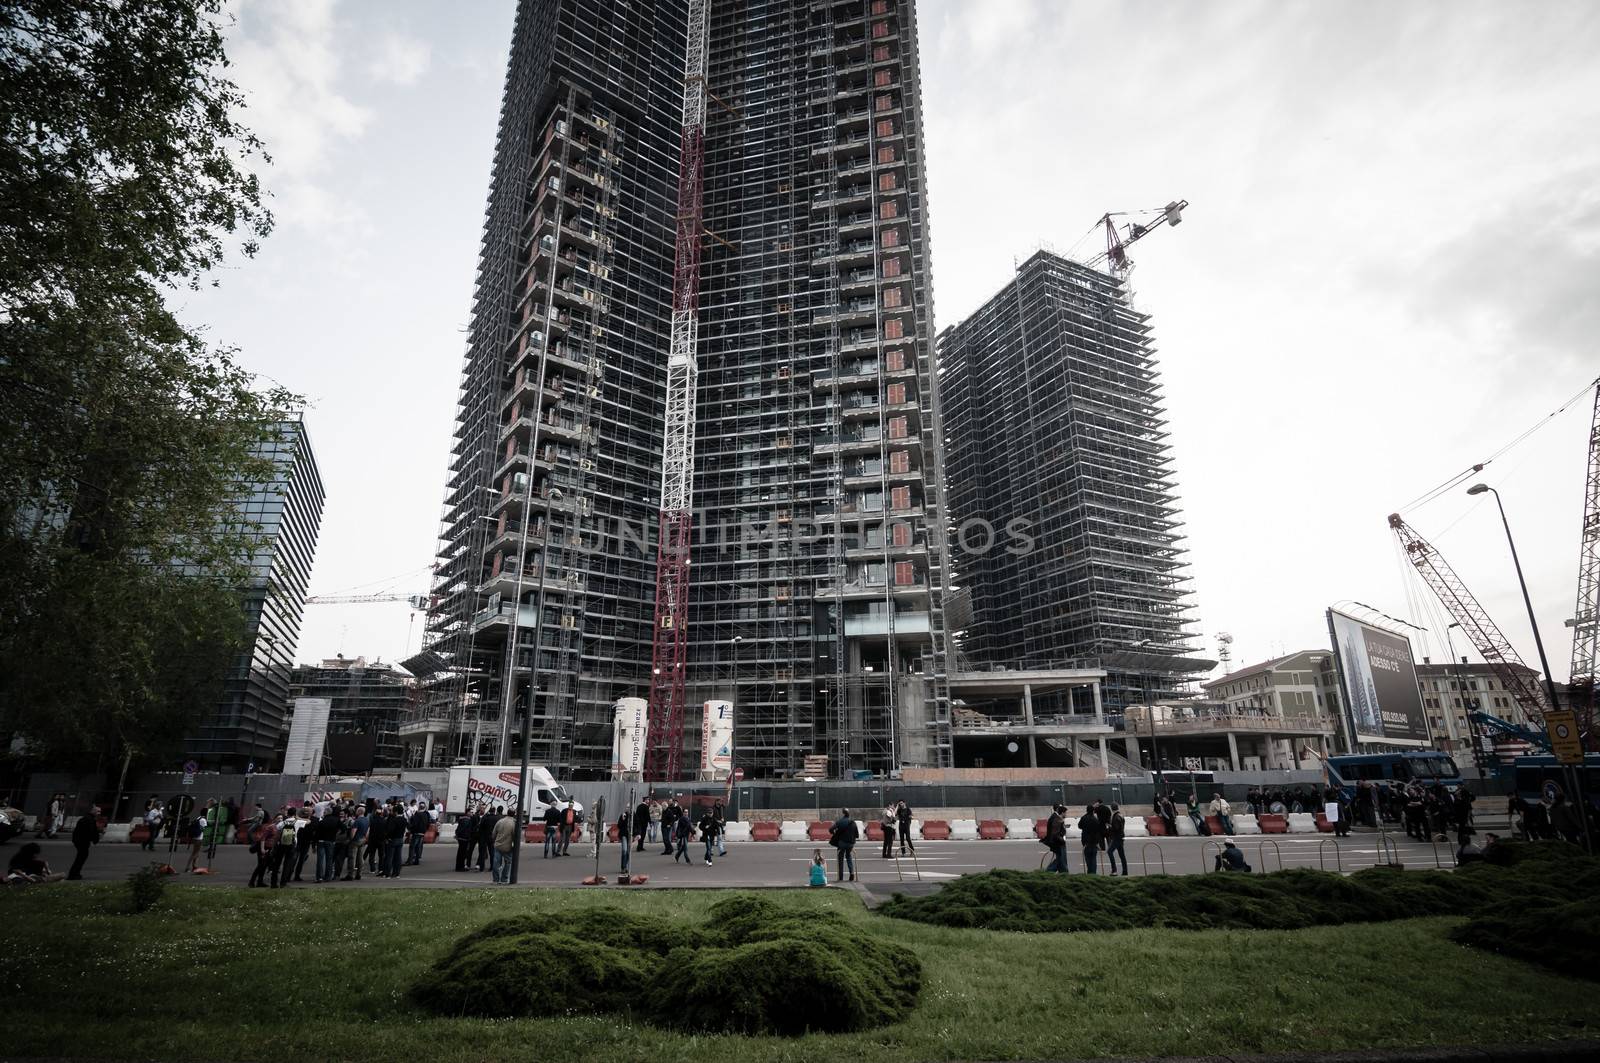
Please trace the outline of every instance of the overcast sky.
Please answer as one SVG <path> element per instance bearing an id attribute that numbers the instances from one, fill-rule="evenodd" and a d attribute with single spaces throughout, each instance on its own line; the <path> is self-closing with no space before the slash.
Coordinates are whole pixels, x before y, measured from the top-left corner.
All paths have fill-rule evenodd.
<path id="1" fill-rule="evenodd" d="M 924 0 L 919 4 L 936 314 L 942 328 L 976 309 L 1040 243 L 1068 251 L 1103 212 L 1191 201 L 1183 226 L 1155 233 L 1133 251 L 1138 307 L 1154 315 L 1195 587 L 1196 648 L 1215 657 L 1217 632 L 1231 632 L 1236 666 L 1286 651 L 1328 645 L 1323 609 L 1355 599 L 1434 630 L 1416 652 L 1443 657 L 1438 608 L 1406 575 L 1384 517 L 1524 433 L 1600 373 L 1600 3 L 1108 2 Z M 260 256 L 224 273 L 221 289 L 181 296 L 180 313 L 241 350 L 246 365 L 310 397 L 308 423 L 328 492 L 312 592 L 427 591 L 513 5 L 311 0 L 241 2 L 229 53 L 275 163 L 264 171 L 279 223 Z M 1567 677 L 1590 403 L 1587 396 L 1487 467 L 1482 478 L 1502 490 L 1556 677 Z M 1467 498 L 1463 487 L 1405 515 L 1454 565 L 1532 665 L 1538 664 L 1492 497 Z M 422 625 L 401 605 L 310 606 L 297 657 L 363 654 L 393 660 L 418 647 Z"/>

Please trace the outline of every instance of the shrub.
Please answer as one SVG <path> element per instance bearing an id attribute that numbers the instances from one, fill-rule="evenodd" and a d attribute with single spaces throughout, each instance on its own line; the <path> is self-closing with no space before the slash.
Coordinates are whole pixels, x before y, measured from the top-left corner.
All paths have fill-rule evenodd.
<path id="1" fill-rule="evenodd" d="M 1535 903 L 1513 902 L 1489 907 L 1450 933 L 1457 942 L 1540 964 L 1561 973 L 1600 981 L 1600 969 L 1595 958 L 1600 957 L 1600 899 L 1592 896 L 1565 903 Z"/>
<path id="2" fill-rule="evenodd" d="M 128 876 L 128 883 L 130 910 L 134 913 L 142 913 L 155 906 L 162 898 L 166 884 L 165 877 L 160 864 L 152 863 L 135 871 Z"/>
<path id="3" fill-rule="evenodd" d="M 412 999 L 441 1014 L 497 1017 L 628 1012 L 663 1026 L 695 1031 L 788 1034 L 857 1030 L 899 1021 L 915 1006 L 921 979 L 920 963 L 910 950 L 851 928 L 839 915 L 780 907 L 759 898 L 740 896 L 713 905 L 706 924 L 698 927 L 606 907 L 550 916 L 522 916 L 497 920 L 460 939 L 411 989 Z"/>

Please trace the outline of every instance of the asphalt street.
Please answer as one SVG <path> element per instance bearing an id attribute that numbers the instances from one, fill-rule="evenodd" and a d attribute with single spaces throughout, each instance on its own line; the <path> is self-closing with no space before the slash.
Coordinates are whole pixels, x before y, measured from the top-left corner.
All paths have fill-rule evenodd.
<path id="1" fill-rule="evenodd" d="M 659 844 L 633 855 L 631 872 L 649 877 L 647 888 L 804 886 L 813 850 L 820 849 L 828 862 L 830 883 L 835 878 L 835 850 L 824 843 L 747 842 L 729 846 L 728 855 L 705 867 L 702 844 L 691 844 L 689 865 L 662 854 Z M 879 843 L 862 842 L 854 849 L 858 879 L 873 894 L 887 894 L 901 888 L 917 892 L 957 876 L 997 868 L 1038 869 L 1050 854 L 1034 840 L 919 842 L 915 857 L 882 859 Z M 1343 840 L 1324 835 L 1243 836 L 1235 840 L 1255 870 L 1276 870 L 1280 867 L 1354 871 L 1383 862 L 1382 841 L 1376 832 L 1359 832 Z M 361 881 L 313 884 L 314 856 L 307 860 L 299 887 L 336 889 L 477 887 L 490 885 L 489 872 L 454 872 L 455 844 L 443 839 L 426 847 L 420 866 L 403 868 L 399 879 L 379 878 L 364 872 Z M 1191 874 L 1210 870 L 1217 843 L 1207 838 L 1129 839 L 1126 846 L 1131 874 Z M 577 886 L 597 868 L 588 841 L 573 845 L 568 857 L 544 858 L 539 844 L 524 847 L 518 884 L 544 887 Z M 185 867 L 188 851 L 169 852 L 164 840 L 153 854 L 127 842 L 95 845 L 84 870 L 85 881 L 117 881 L 154 860 Z M 177 875 L 175 879 L 207 885 L 244 886 L 256 862 L 244 845 L 219 846 L 210 875 Z M 1453 865 L 1450 845 L 1420 843 L 1391 832 L 1387 837 L 1399 862 L 1414 870 Z M 52 870 L 67 871 L 75 854 L 70 842 L 59 839 L 41 842 Z M 610 889 L 618 874 L 619 846 L 603 844 L 598 866 Z M 1084 871 L 1082 848 L 1069 843 L 1070 873 Z M 30 838 L 19 838 L 0 847 L 0 854 L 8 854 Z"/>

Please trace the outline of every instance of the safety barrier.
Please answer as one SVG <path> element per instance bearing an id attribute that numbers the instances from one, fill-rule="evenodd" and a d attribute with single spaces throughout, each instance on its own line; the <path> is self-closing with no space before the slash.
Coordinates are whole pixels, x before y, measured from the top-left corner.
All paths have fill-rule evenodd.
<path id="1" fill-rule="evenodd" d="M 1313 834 L 1317 832 L 1317 827 L 1313 813 L 1289 813 L 1287 817 L 1287 832 L 1294 834 Z"/>
<path id="2" fill-rule="evenodd" d="M 1225 828 L 1222 819 L 1219 815 L 1206 815 L 1205 821 L 1212 836 L 1220 836 L 1232 833 Z"/>
<path id="3" fill-rule="evenodd" d="M 781 840 L 781 826 L 778 822 L 770 821 L 758 821 L 750 824 L 750 836 L 752 841 L 760 842 L 775 841 Z"/>
<path id="4" fill-rule="evenodd" d="M 927 821 L 922 824 L 921 837 L 926 840 L 948 840 L 951 836 L 951 830 L 949 824 L 945 821 Z"/>
<path id="5" fill-rule="evenodd" d="M 978 825 L 976 820 L 970 819 L 958 819 L 950 821 L 950 838 L 954 840 L 976 840 L 978 836 Z"/>
<path id="6" fill-rule="evenodd" d="M 807 827 L 807 840 L 814 841 L 827 841 L 832 835 L 832 824 L 820 821 L 813 821 Z"/>
<path id="7" fill-rule="evenodd" d="M 1004 839 L 1009 835 L 1005 823 L 999 820 L 983 820 L 978 823 L 978 838 L 992 840 Z"/>
<path id="8" fill-rule="evenodd" d="M 1325 813 L 1321 812 L 1317 812 L 1314 817 L 1317 831 L 1321 833 L 1333 833 L 1335 829 L 1334 824 L 1327 819 Z"/>
<path id="9" fill-rule="evenodd" d="M 1022 839 L 1033 837 L 1039 837 L 1037 824 L 1032 819 L 1011 819 L 1006 821 L 1007 838 Z"/>
<path id="10" fill-rule="evenodd" d="M 1318 851 L 1320 869 L 1325 871 L 1325 852 L 1327 847 L 1331 845 L 1335 854 L 1336 862 L 1336 871 L 1342 874 L 1342 861 L 1341 848 L 1337 840 L 1332 838 L 1320 840 Z"/>
<path id="11" fill-rule="evenodd" d="M 1124 816 L 1124 838 L 1141 838 L 1148 837 L 1146 822 L 1142 816 Z"/>
<path id="12" fill-rule="evenodd" d="M 1176 823 L 1178 830 L 1178 836 L 1183 837 L 1192 837 L 1199 836 L 1199 831 L 1193 820 L 1185 813 L 1180 812 L 1176 818 Z"/>
<path id="13" fill-rule="evenodd" d="M 738 821 L 734 821 L 724 824 L 724 835 L 727 842 L 745 842 L 751 840 L 751 829 L 750 824 Z"/>
<path id="14" fill-rule="evenodd" d="M 810 824 L 805 821 L 791 821 L 787 820 L 782 822 L 780 841 L 810 841 Z"/>
<path id="15" fill-rule="evenodd" d="M 1157 837 L 1169 837 L 1165 821 L 1160 816 L 1148 816 L 1143 818 L 1146 826 L 1148 836 Z"/>
<path id="16" fill-rule="evenodd" d="M 1258 817 L 1261 834 L 1282 834 L 1288 832 L 1288 824 L 1284 815 L 1278 814 L 1266 814 Z"/>
<path id="17" fill-rule="evenodd" d="M 1168 874 L 1164 858 L 1164 853 L 1160 844 L 1150 840 L 1141 847 L 1141 862 L 1143 866 L 1143 872 L 1146 876 L 1150 873 L 1148 862 L 1148 850 L 1152 847 L 1156 849 L 1160 863 L 1160 873 L 1164 875 Z"/>
<path id="18" fill-rule="evenodd" d="M 1237 836 L 1248 835 L 1258 835 L 1263 833 L 1256 814 L 1244 813 L 1232 815 L 1234 829 L 1233 833 Z"/>
<path id="19" fill-rule="evenodd" d="M 885 831 L 882 822 L 875 820 L 867 824 L 864 836 L 867 840 L 882 843 Z"/>
<path id="20" fill-rule="evenodd" d="M 1265 861 L 1265 846 L 1271 846 L 1278 864 L 1278 870 L 1285 870 L 1280 849 L 1277 842 L 1266 838 L 1258 844 L 1258 867 L 1262 873 L 1267 873 Z"/>

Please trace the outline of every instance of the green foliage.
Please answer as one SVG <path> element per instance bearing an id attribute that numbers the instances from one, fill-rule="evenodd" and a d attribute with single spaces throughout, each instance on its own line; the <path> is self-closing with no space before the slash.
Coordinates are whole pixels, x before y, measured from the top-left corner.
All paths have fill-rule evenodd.
<path id="1" fill-rule="evenodd" d="M 272 225 L 256 177 L 244 168 L 261 146 L 235 118 L 243 97 L 225 77 L 221 0 L 14 0 L 0 5 L 0 285 L 0 569 L 0 732 L 23 736 L 31 753 L 62 767 L 89 767 L 131 748 L 162 759 L 216 693 L 223 666 L 241 646 L 240 589 L 248 582 L 253 529 L 228 514 L 241 484 L 270 480 L 272 465 L 255 451 L 297 399 L 280 389 L 260 390 L 231 350 L 214 348 L 171 316 L 164 297 L 173 285 L 194 285 L 222 262 L 228 241 L 240 237 L 247 254 Z"/>
<path id="2" fill-rule="evenodd" d="M 161 864 L 152 863 L 131 873 L 127 878 L 130 910 L 134 913 L 142 913 L 154 907 L 162 898 L 166 884 L 166 875 L 160 870 Z"/>
<path id="3" fill-rule="evenodd" d="M 944 926 L 1028 932 L 1066 932 L 1160 927 L 1189 930 L 1224 928 L 1280 930 L 1473 912 L 1487 904 L 1514 899 L 1566 900 L 1600 886 L 1600 861 L 1585 857 L 1576 847 L 1501 842 L 1496 864 L 1474 864 L 1448 872 L 1372 868 L 1348 876 L 1298 869 L 1264 875 L 1226 874 L 1124 878 L 1000 870 L 956 879 L 931 896 L 896 896 L 879 910 L 892 917 Z"/>
<path id="4" fill-rule="evenodd" d="M 522 916 L 496 921 L 466 935 L 412 987 L 411 996 L 418 1003 L 442 1014 L 493 1017 L 613 1013 L 632 1014 L 662 1026 L 690 1031 L 792 1035 L 865 1029 L 901 1021 L 914 1008 L 921 985 L 921 966 L 914 953 L 903 947 L 850 929 L 840 915 L 783 908 L 742 895 L 713 906 L 703 927 L 611 908 L 588 909 L 566 916 Z"/>
<path id="5" fill-rule="evenodd" d="M 1502 903 L 1480 912 L 1469 921 L 1451 932 L 1452 938 L 1461 943 L 1530 961 L 1564 974 L 1600 981 L 1600 897 L 1591 892 L 1586 896 L 1566 902 L 1543 899 Z"/>

